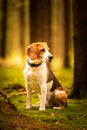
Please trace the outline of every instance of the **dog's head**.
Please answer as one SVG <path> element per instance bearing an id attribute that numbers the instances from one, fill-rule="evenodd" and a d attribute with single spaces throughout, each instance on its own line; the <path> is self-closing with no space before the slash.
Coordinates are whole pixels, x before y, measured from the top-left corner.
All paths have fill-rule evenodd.
<path id="1" fill-rule="evenodd" d="M 35 61 L 36 62 L 37 61 L 50 62 L 51 62 L 51 61 L 53 57 L 51 53 L 49 52 L 49 48 L 46 42 L 35 42 L 37 43 L 33 43 L 26 48 L 26 53 L 28 57 L 32 62 Z"/>

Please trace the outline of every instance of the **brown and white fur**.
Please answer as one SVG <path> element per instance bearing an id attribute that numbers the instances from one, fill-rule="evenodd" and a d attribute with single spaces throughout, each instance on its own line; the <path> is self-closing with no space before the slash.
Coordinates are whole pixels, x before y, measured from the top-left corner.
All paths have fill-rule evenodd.
<path id="1" fill-rule="evenodd" d="M 39 94 L 40 100 L 40 106 L 39 110 L 45 110 L 46 107 L 54 108 L 59 109 L 63 109 L 67 104 L 67 96 L 66 92 L 61 85 L 54 75 L 49 67 L 48 68 L 47 62 L 51 62 L 51 61 L 53 57 L 51 53 L 49 52 L 49 48 L 47 44 L 48 43 L 42 42 L 37 42 L 30 45 L 26 48 L 27 59 L 27 63 L 24 70 L 24 75 L 26 83 L 27 100 L 27 104 L 26 108 L 29 109 L 31 109 L 32 105 L 31 98 L 32 90 L 34 90 Z"/>

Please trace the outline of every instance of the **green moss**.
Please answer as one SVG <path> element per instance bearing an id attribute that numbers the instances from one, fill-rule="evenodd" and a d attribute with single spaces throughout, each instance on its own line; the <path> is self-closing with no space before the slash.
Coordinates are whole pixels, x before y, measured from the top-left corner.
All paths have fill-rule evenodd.
<path id="1" fill-rule="evenodd" d="M 9 88 L 8 84 L 12 84 L 17 83 L 24 87 L 25 82 L 24 81 L 23 73 L 23 69 L 15 68 L 0 68 L 0 89 L 2 89 L 10 96 L 12 103 L 16 106 L 18 111 L 21 112 L 22 112 L 22 114 L 27 116 L 30 120 L 30 118 L 36 121 L 37 122 L 41 122 L 47 125 L 52 126 L 50 125 L 55 126 L 55 130 L 58 128 L 60 129 L 67 130 L 78 130 L 76 129 L 82 130 L 86 130 L 87 126 L 87 99 L 81 100 L 68 99 L 68 106 L 63 110 L 59 110 L 47 109 L 44 111 L 39 111 L 39 106 L 34 107 L 30 110 L 26 110 L 25 108 L 26 104 L 26 95 L 17 95 L 19 91 L 18 90 L 18 89 Z M 65 89 L 70 90 L 70 86 L 72 85 L 72 76 L 73 72 L 72 69 L 62 69 L 57 72 L 55 73 L 60 82 L 62 83 L 65 88 Z M 39 100 L 37 94 L 33 94 L 32 99 L 33 104 L 37 103 Z M 6 101 L 5 100 L 5 99 L 0 96 L 0 100 Z M 2 123 L 4 119 L 1 119 L 1 121 Z M 4 88 L 8 87 L 7 88 L 7 89 Z M 8 114 L 9 116 L 9 113 Z"/>

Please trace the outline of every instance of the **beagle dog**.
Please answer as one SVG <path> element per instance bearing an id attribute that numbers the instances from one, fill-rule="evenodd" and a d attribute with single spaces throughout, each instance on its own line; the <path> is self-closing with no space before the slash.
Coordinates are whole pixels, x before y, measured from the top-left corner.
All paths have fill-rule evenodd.
<path id="1" fill-rule="evenodd" d="M 26 107 L 27 109 L 31 109 L 32 105 L 31 98 L 32 90 L 34 90 L 39 94 L 40 102 L 40 107 L 39 109 L 40 111 L 45 110 L 46 107 L 48 107 L 56 109 L 64 109 L 64 108 L 67 104 L 67 96 L 66 92 L 61 85 L 54 75 L 50 68 L 48 67 L 47 62 L 51 62 L 52 58 L 53 60 L 53 55 L 49 52 L 49 48 L 47 44 L 48 43 L 42 42 L 35 42 L 37 43 L 33 43 L 26 48 L 27 61 L 26 65 L 24 69 L 24 74 L 26 85 L 27 99 L 27 103 Z"/>

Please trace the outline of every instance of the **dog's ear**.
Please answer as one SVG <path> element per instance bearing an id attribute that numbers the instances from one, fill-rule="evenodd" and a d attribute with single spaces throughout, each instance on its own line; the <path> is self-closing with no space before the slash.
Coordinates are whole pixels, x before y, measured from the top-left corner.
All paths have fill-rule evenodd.
<path id="1" fill-rule="evenodd" d="M 45 42 L 42 43 L 46 46 L 46 47 L 49 51 L 50 49 L 47 43 Z"/>
<path id="2" fill-rule="evenodd" d="M 37 59 L 38 55 L 38 54 L 37 50 L 38 52 L 37 47 L 36 45 L 32 45 L 32 44 L 28 46 L 25 51 L 28 57 L 32 60 L 33 60 Z"/>
<path id="3" fill-rule="evenodd" d="M 25 50 L 26 55 L 28 56 L 29 55 L 30 47 L 29 45 Z"/>

